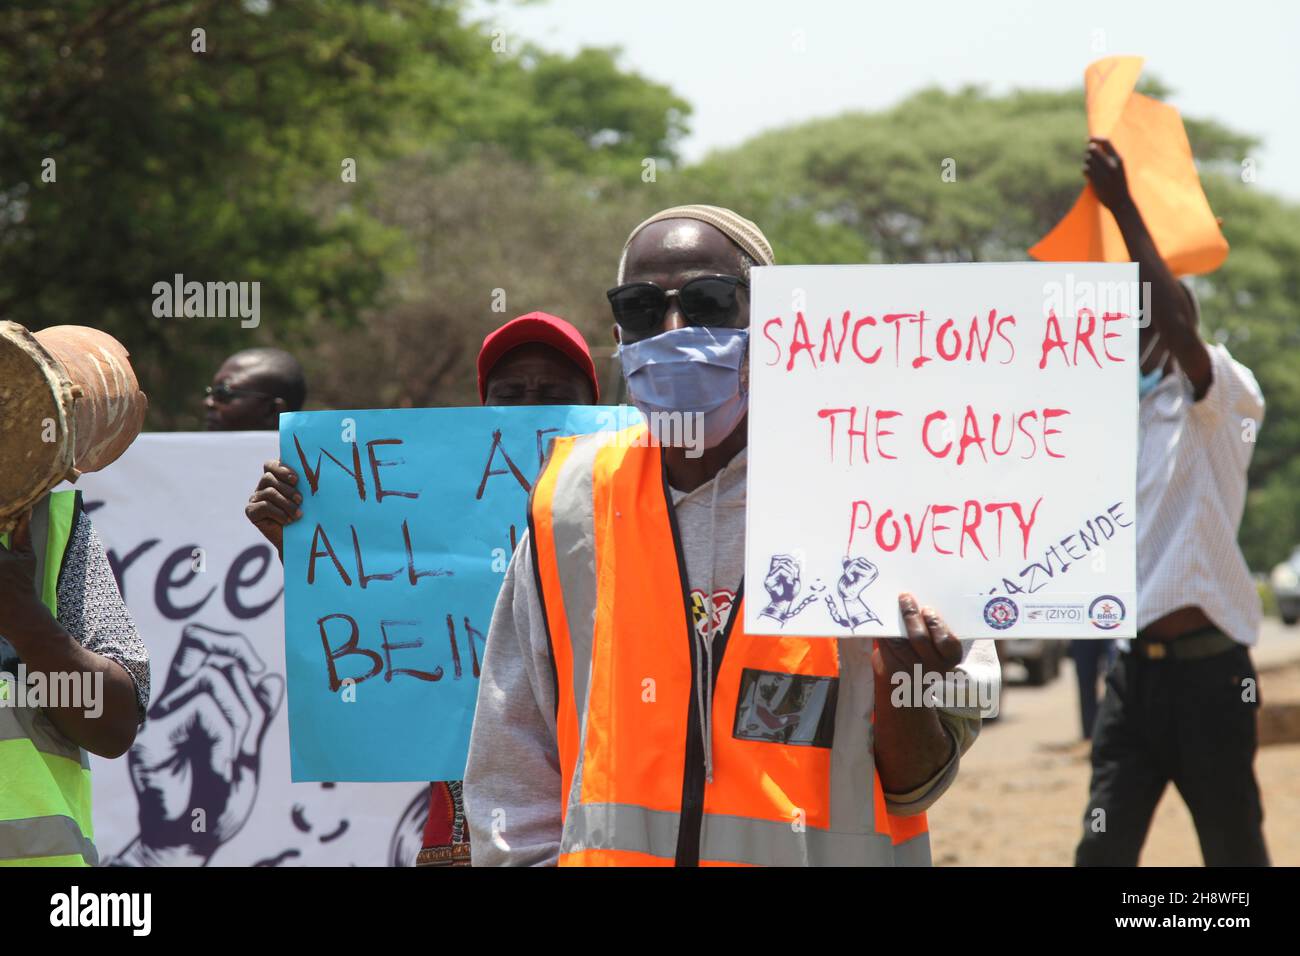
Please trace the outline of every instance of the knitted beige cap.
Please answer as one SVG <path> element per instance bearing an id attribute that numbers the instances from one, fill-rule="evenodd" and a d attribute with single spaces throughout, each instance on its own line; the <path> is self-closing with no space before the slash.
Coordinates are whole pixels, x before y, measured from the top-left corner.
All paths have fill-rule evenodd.
<path id="1" fill-rule="evenodd" d="M 674 206 L 661 211 L 643 221 L 630 233 L 621 253 L 618 271 L 618 282 L 623 283 L 628 246 L 633 239 L 650 224 L 668 219 L 692 219 L 710 224 L 725 234 L 759 265 L 772 265 L 776 263 L 770 243 L 756 224 L 727 208 L 701 204 Z"/>

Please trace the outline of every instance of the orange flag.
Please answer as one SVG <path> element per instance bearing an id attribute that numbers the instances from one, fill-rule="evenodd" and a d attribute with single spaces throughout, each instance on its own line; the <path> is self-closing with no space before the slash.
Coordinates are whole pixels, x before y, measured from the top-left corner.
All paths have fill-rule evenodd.
<path id="1" fill-rule="evenodd" d="M 1220 267 L 1229 249 L 1203 192 L 1181 117 L 1175 108 L 1134 91 L 1144 61 L 1142 57 L 1114 56 L 1093 62 L 1085 72 L 1086 111 L 1090 136 L 1109 138 L 1122 158 L 1131 195 L 1163 259 L 1175 275 L 1202 274 Z M 1089 183 L 1066 216 L 1028 252 L 1038 260 L 1126 262 L 1132 260 L 1114 217 L 1099 201 Z"/>

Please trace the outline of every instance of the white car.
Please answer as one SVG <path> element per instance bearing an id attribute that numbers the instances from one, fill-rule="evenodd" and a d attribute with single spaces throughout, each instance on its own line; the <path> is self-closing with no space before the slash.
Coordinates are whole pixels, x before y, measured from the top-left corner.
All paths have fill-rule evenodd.
<path id="1" fill-rule="evenodd" d="M 1056 639 L 1051 640 L 1034 638 L 1017 638 L 998 641 L 999 659 L 1005 661 L 1015 661 L 1023 665 L 1028 673 L 1027 682 L 1032 686 L 1042 686 L 1054 680 L 1058 675 L 1061 661 L 1068 653 L 1069 641 Z"/>
<path id="2" fill-rule="evenodd" d="M 1288 559 L 1275 567 L 1270 576 L 1270 585 L 1275 597 L 1281 619 L 1287 625 L 1295 625 L 1300 618 L 1300 547 L 1297 547 Z"/>

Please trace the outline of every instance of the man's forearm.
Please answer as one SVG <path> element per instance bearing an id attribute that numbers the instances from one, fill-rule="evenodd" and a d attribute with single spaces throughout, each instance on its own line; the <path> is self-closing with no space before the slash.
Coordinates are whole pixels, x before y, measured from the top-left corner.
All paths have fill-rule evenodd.
<path id="1" fill-rule="evenodd" d="M 1210 375 L 1209 357 L 1195 325 L 1191 307 L 1178 281 L 1162 258 L 1138 209 L 1131 199 L 1113 211 L 1130 256 L 1139 266 L 1140 281 L 1151 290 L 1150 317 L 1153 327 L 1200 393 L 1208 386 Z"/>
<path id="2" fill-rule="evenodd" d="M 54 725 L 74 743 L 102 757 L 113 758 L 124 754 L 134 741 L 139 721 L 138 703 L 134 683 L 124 668 L 114 661 L 85 649 L 50 615 L 46 614 L 6 635 L 26 669 L 28 678 L 35 674 L 44 675 L 47 692 L 70 687 L 70 679 L 76 682 L 78 699 L 66 700 L 48 693 L 43 709 Z"/>
<path id="3" fill-rule="evenodd" d="M 944 729 L 936 709 L 929 707 L 896 707 L 889 703 L 888 694 L 882 698 L 878 693 L 875 715 L 875 741 L 876 769 L 880 776 L 882 788 L 888 793 L 905 793 L 915 789 L 934 777 L 953 758 L 954 742 Z"/>

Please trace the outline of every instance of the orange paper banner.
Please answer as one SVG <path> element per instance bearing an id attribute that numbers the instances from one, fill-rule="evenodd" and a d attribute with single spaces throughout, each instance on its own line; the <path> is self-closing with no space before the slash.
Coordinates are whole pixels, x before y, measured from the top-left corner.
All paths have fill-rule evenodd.
<path id="1" fill-rule="evenodd" d="M 1200 274 L 1219 268 L 1229 249 L 1204 194 L 1183 123 L 1175 108 L 1134 91 L 1143 63 L 1142 57 L 1118 56 L 1095 61 L 1085 72 L 1086 111 L 1090 136 L 1109 138 L 1123 160 L 1130 192 L 1162 257 L 1175 275 Z M 1034 258 L 1047 261 L 1089 261 L 1126 262 L 1132 260 L 1113 215 L 1101 203 L 1087 184 L 1068 214 L 1028 252 Z"/>

